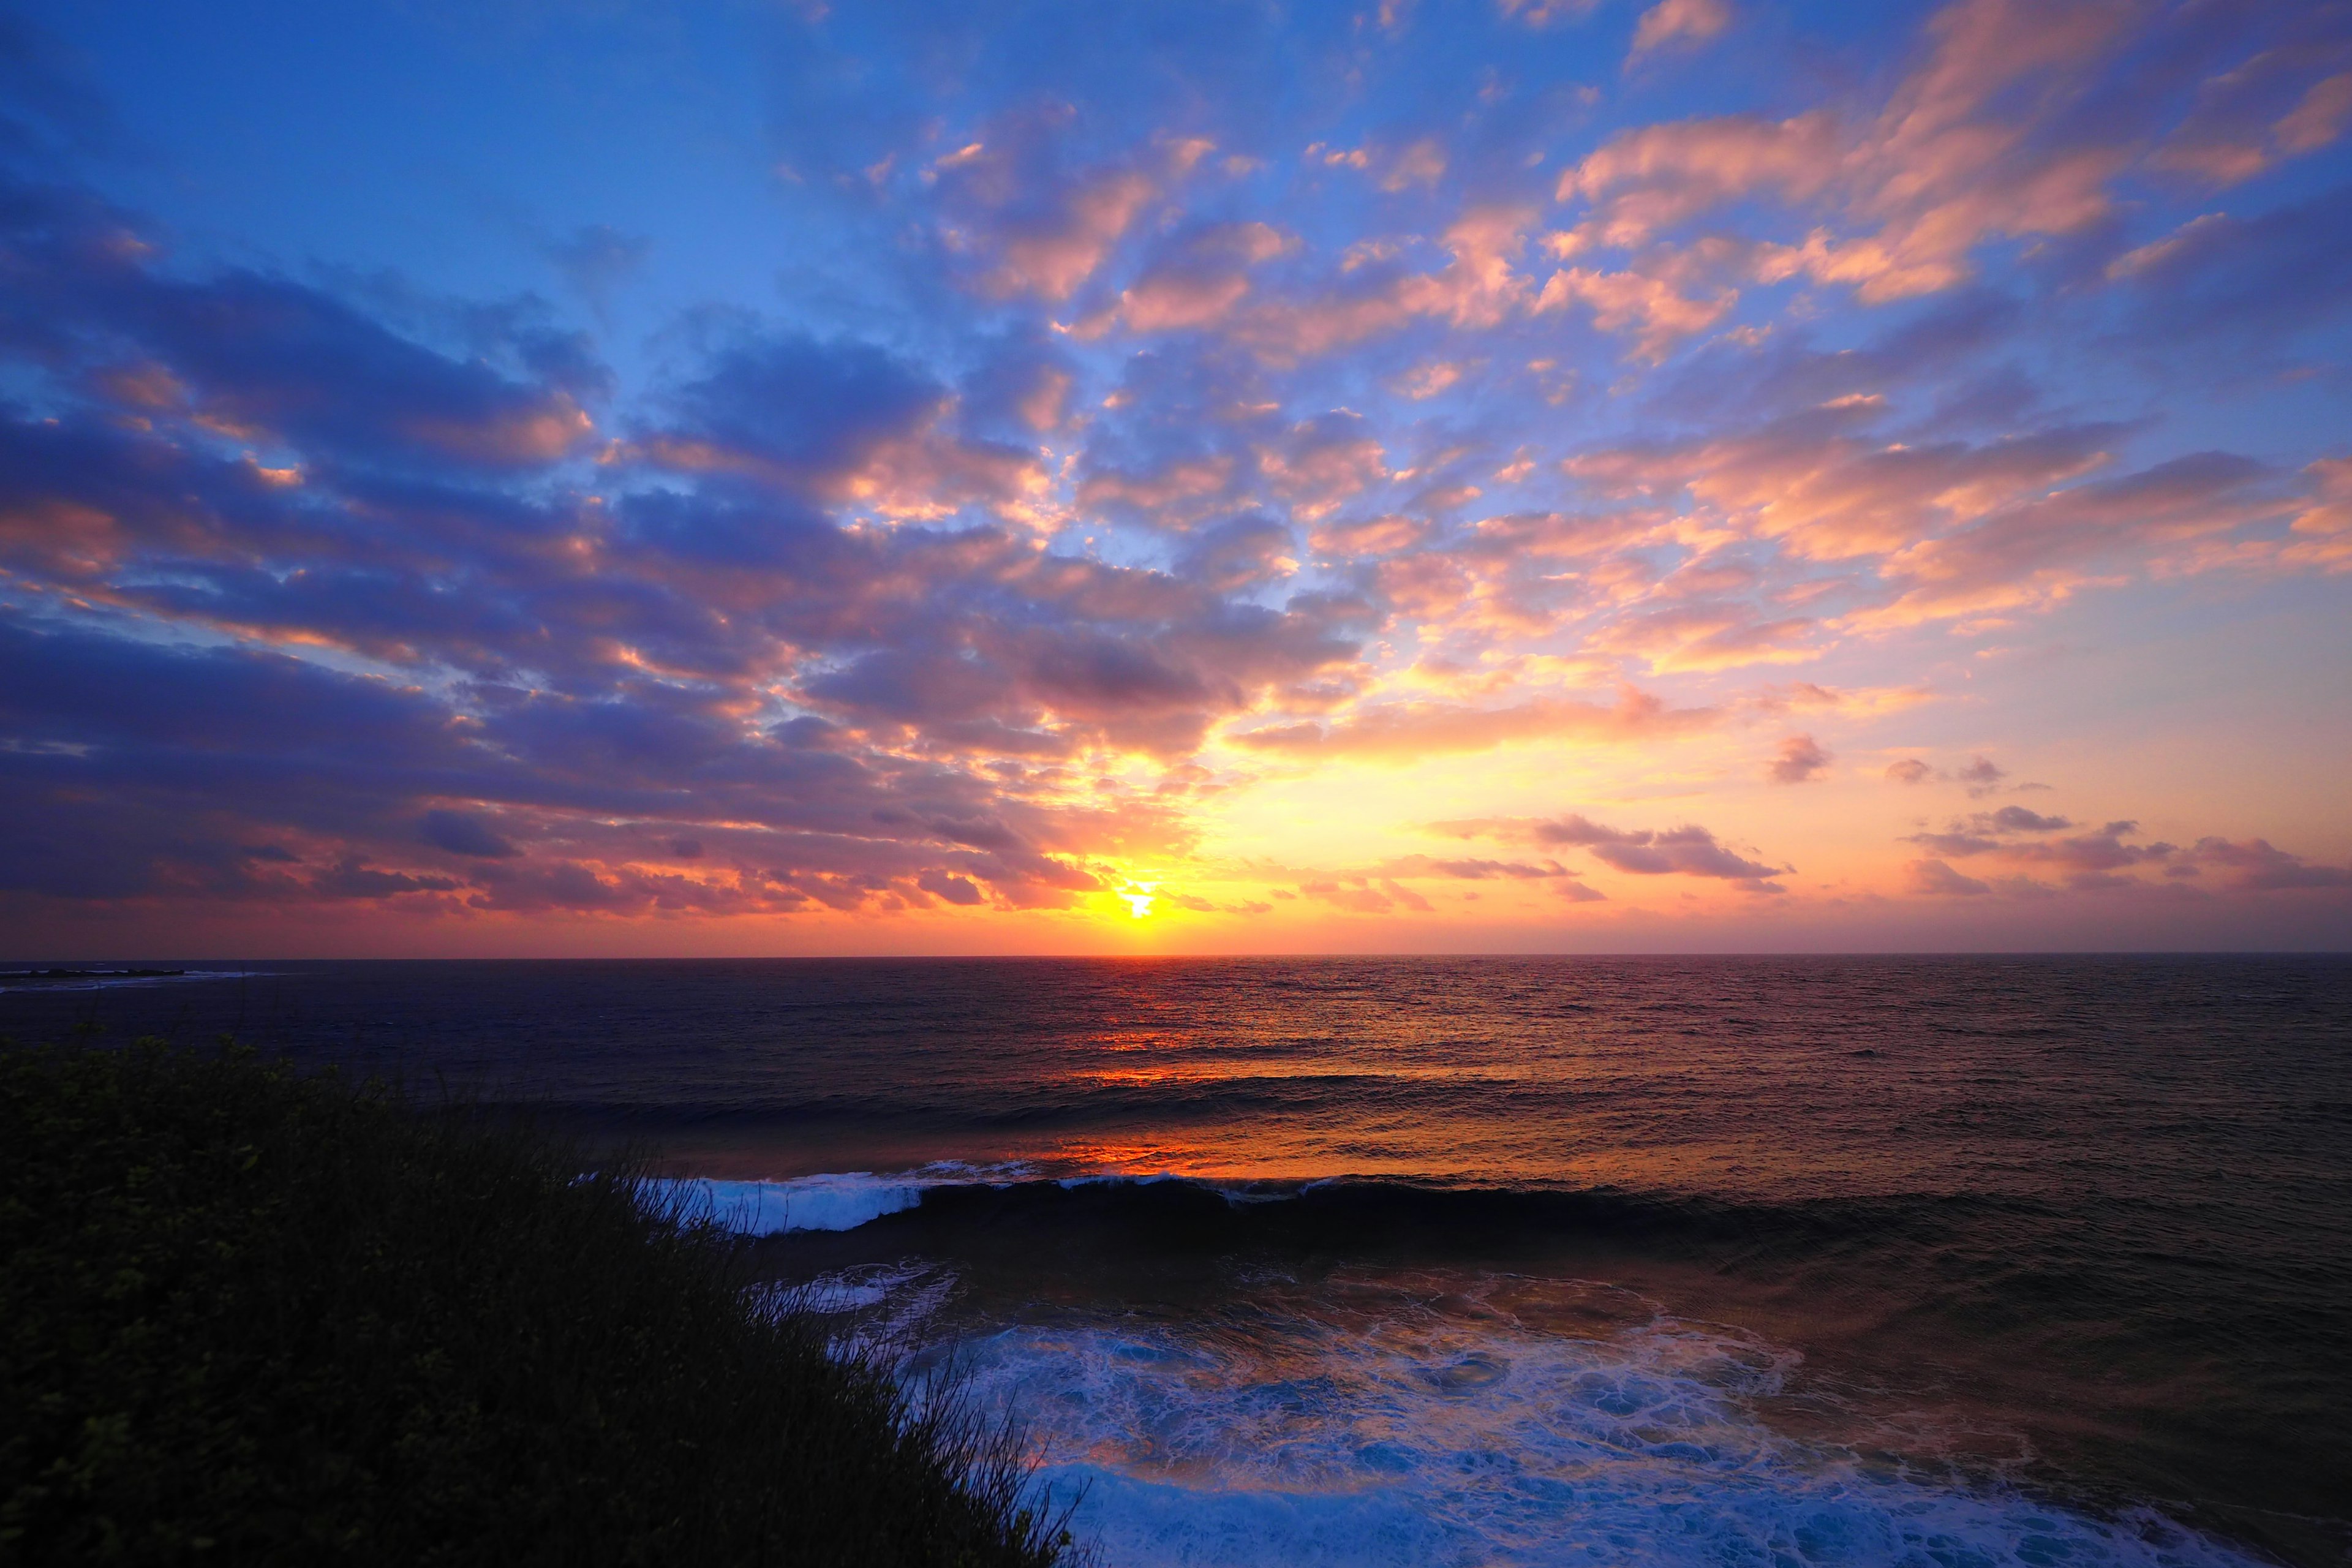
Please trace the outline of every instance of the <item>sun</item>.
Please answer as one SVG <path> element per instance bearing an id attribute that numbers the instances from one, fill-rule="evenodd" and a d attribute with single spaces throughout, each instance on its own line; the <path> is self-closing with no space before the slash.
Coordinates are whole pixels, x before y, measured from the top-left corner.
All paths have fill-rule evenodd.
<path id="1" fill-rule="evenodd" d="M 1157 881 L 1131 881 L 1116 895 L 1129 903 L 1132 919 L 1142 920 L 1151 915 Z"/>

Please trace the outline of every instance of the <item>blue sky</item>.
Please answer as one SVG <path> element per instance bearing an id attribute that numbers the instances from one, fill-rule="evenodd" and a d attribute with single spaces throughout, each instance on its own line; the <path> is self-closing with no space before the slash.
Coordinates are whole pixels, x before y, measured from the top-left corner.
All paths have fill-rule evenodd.
<path id="1" fill-rule="evenodd" d="M 1774 5 L 1754 0 L 1298 6 L 140 5 L 98 1 L 16 11 L 5 34 L 0 641 L 33 691 L 0 709 L 0 918 L 22 946 L 398 952 L 2339 945 L 2352 935 L 2352 826 L 2341 806 L 2352 515 L 2347 384 L 2352 9 L 2335 5 Z"/>

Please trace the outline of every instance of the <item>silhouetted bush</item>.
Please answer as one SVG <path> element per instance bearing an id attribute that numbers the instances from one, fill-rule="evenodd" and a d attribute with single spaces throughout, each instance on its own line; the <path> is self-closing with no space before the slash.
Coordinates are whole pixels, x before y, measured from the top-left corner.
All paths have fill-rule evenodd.
<path id="1" fill-rule="evenodd" d="M 386 1087 L 305 1075 L 235 1047 L 199 1053 L 148 1041 L 121 1048 L 0 1048 L 0 1562 L 123 1563 L 1046 1564 L 1066 1555 L 1067 1536 L 1021 1505 L 1024 1478 L 1010 1438 L 952 1400 L 911 1401 L 876 1361 L 830 1352 L 822 1317 L 745 1287 L 734 1244 L 709 1222 L 650 1203 L 629 1171 L 590 1174 L 562 1142 L 454 1110 L 416 1110 Z"/>

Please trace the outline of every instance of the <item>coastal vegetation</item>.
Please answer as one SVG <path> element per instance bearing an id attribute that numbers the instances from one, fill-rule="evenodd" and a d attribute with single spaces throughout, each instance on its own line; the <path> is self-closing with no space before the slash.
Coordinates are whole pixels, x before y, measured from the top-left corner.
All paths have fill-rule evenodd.
<path id="1" fill-rule="evenodd" d="M 1069 1536 L 1028 1501 L 1017 1441 L 945 1390 L 909 1391 L 875 1354 L 848 1352 L 809 1304 L 751 1287 L 739 1246 L 704 1215 L 654 1197 L 630 1169 L 592 1168 L 559 1139 L 447 1105 L 421 1106 L 385 1083 L 306 1073 L 232 1046 L 199 1051 L 147 1041 L 116 1050 L 86 1040 L 37 1048 L 0 1046 L 0 1563 L 920 1564 L 1034 1568 L 1069 1558 Z"/>

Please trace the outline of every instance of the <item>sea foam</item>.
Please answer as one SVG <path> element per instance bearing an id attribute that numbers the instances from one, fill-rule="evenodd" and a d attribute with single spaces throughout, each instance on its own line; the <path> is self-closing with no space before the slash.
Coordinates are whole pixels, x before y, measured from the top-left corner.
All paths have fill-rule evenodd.
<path id="1" fill-rule="evenodd" d="M 2034 1499 L 1994 1479 L 1965 1479 L 1947 1466 L 1865 1462 L 1851 1448 L 1776 1433 L 1758 1410 L 1794 1373 L 1795 1354 L 1739 1334 L 1653 1315 L 1592 1332 L 1539 1329 L 1521 1318 L 1531 1291 L 1498 1308 L 1457 1287 L 1408 1289 L 1345 1279 L 1310 1291 L 1244 1292 L 1232 1310 L 1161 1317 L 1064 1314 L 966 1336 L 956 1350 L 984 1399 L 1014 1411 L 1043 1444 L 1040 1483 L 1080 1502 L 1074 1523 L 1110 1561 L 1138 1568 L 1325 1564 L 1725 1565 L 1886 1564 L 1906 1567 L 2252 1568 L 2251 1559 L 2146 1512 L 2105 1520 Z"/>
<path id="2" fill-rule="evenodd" d="M 744 1235 L 763 1236 L 796 1231 L 845 1231 L 919 1205 L 925 1192 L 942 1185 L 1003 1184 L 1029 1174 L 1024 1166 L 979 1166 L 948 1161 L 903 1173 L 840 1172 L 779 1180 L 676 1179 L 648 1182 L 649 1192 L 657 1198 L 707 1208 L 712 1219 Z"/>

